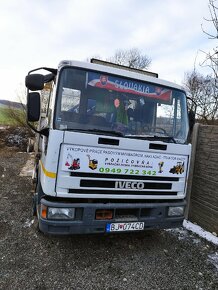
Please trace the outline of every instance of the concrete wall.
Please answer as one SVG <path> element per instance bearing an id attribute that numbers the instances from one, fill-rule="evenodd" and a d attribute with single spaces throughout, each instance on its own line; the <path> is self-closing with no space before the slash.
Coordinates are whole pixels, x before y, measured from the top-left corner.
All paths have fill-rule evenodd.
<path id="1" fill-rule="evenodd" d="M 218 126 L 211 126 L 199 125 L 194 129 L 196 130 L 195 135 L 193 142 L 196 147 L 196 151 L 193 169 L 193 172 L 191 172 L 192 181 L 188 218 L 190 221 L 195 222 L 207 231 L 214 232 L 218 233 Z"/>

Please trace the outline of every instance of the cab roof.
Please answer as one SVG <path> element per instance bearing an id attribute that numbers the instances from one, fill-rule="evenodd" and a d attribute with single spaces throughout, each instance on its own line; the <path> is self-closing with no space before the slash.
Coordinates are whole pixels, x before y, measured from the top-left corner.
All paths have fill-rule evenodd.
<path id="1" fill-rule="evenodd" d="M 122 77 L 125 77 L 138 80 L 144 81 L 155 84 L 173 88 L 178 89 L 184 91 L 183 87 L 177 84 L 164 80 L 158 78 L 153 76 L 149 76 L 135 71 L 130 71 L 125 69 L 104 65 L 86 62 L 77 61 L 71 60 L 64 60 L 59 63 L 58 67 L 58 71 L 65 67 L 71 67 L 82 68 L 101 72 L 106 73 L 118 75 Z"/>

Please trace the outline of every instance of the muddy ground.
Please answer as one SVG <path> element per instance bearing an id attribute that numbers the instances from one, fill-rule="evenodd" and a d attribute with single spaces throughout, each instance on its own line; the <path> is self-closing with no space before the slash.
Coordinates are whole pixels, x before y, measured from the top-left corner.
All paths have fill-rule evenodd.
<path id="1" fill-rule="evenodd" d="M 215 246 L 181 228 L 176 230 L 160 231 L 148 231 L 140 234 L 108 235 L 94 235 L 63 237 L 57 237 L 45 236 L 37 231 L 31 212 L 31 192 L 32 186 L 30 177 L 22 177 L 18 174 L 31 156 L 13 147 L 6 147 L 1 140 L 0 145 L 0 280 L 0 289 L 114 289 L 203 289 L 218 289 L 218 266 L 216 261 L 217 255 Z"/>

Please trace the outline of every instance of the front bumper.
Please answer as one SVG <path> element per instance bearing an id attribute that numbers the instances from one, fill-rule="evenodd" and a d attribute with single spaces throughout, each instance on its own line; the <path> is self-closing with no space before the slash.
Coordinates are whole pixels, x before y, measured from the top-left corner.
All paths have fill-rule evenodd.
<path id="1" fill-rule="evenodd" d="M 108 223 L 139 221 L 145 223 L 144 230 L 169 228 L 180 227 L 184 219 L 184 216 L 174 217 L 168 217 L 168 210 L 169 206 L 185 206 L 186 202 L 184 200 L 175 202 L 133 203 L 106 203 L 108 204 L 100 203 L 69 203 L 54 201 L 49 201 L 43 198 L 42 197 L 40 204 L 49 207 L 71 207 L 75 208 L 75 216 L 74 220 L 51 220 L 42 218 L 38 213 L 39 225 L 39 229 L 43 232 L 47 234 L 62 235 L 81 234 L 102 233 L 106 233 L 106 227 Z M 113 210 L 113 219 L 107 220 L 96 220 L 95 216 L 98 209 L 109 209 Z M 127 214 L 121 217 L 117 215 L 117 213 L 124 210 Z M 128 210 L 135 213 L 134 215 L 128 215 Z"/>

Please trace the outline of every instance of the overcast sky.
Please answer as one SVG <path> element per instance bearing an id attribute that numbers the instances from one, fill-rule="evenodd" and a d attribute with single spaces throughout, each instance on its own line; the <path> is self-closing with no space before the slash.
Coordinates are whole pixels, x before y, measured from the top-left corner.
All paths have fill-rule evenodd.
<path id="1" fill-rule="evenodd" d="M 201 24 L 210 31 L 214 31 L 203 18 L 209 18 L 208 0 L 111 0 L 107 1 L 95 0 L 0 0 L 0 76 L 1 82 L 0 99 L 6 99 L 15 100 L 23 85 L 25 76 L 29 70 L 42 66 L 57 67 L 58 63 L 64 59 L 85 60 L 89 57 L 100 55 L 103 59 L 112 56 L 117 49 L 137 48 L 153 60 L 149 70 L 159 73 L 160 78 L 181 84 L 184 78 L 184 73 L 193 69 L 195 60 L 197 55 L 196 65 L 198 65 L 203 56 L 200 50 L 207 51 L 215 46 L 214 41 L 208 39 L 201 29 Z"/>

